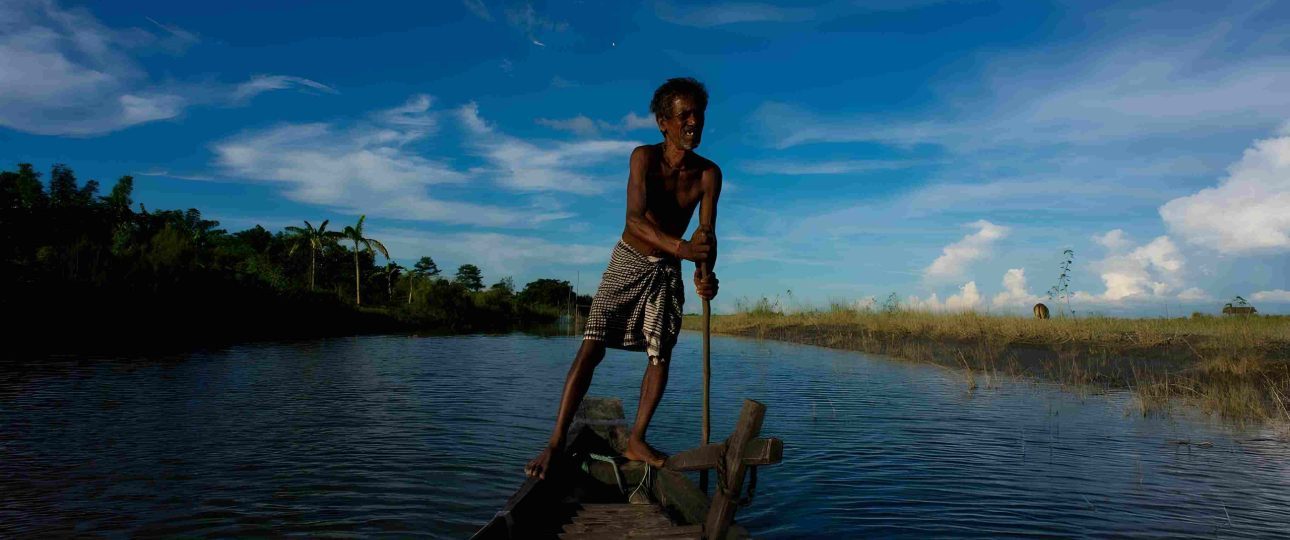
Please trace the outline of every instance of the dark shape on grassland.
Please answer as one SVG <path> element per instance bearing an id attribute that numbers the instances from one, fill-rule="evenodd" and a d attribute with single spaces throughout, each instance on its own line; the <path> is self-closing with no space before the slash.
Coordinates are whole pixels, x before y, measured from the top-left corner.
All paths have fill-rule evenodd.
<path id="1" fill-rule="evenodd" d="M 1045 304 L 1041 303 L 1034 304 L 1033 310 L 1034 314 L 1037 319 L 1049 319 L 1050 313 L 1048 308 Z"/>
<path id="2" fill-rule="evenodd" d="M 1251 305 L 1241 296 L 1235 296 L 1232 301 L 1224 305 L 1222 312 L 1225 315 L 1252 315 L 1257 314 L 1257 310 Z"/>

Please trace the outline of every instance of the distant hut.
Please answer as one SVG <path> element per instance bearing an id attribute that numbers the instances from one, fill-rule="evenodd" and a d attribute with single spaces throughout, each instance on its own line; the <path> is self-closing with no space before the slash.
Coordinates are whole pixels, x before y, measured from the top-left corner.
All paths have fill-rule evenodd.
<path id="1" fill-rule="evenodd" d="M 1225 315 L 1254 315 L 1258 311 L 1241 296 L 1235 296 L 1233 301 L 1224 305 L 1222 312 Z"/>

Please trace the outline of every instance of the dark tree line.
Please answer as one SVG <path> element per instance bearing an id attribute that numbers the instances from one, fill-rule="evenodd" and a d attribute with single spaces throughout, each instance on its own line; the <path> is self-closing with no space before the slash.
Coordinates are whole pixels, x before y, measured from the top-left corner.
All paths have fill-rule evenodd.
<path id="1" fill-rule="evenodd" d="M 306 337 L 417 328 L 433 328 L 457 331 L 489 330 L 549 321 L 566 309 L 573 292 L 566 281 L 538 279 L 517 292 L 509 277 L 485 289 L 480 268 L 467 264 L 458 269 L 454 280 L 445 280 L 431 257 L 422 257 L 410 270 L 389 260 L 386 247 L 363 231 L 364 216 L 356 224 L 329 231 L 327 221 L 271 232 L 259 226 L 231 233 L 196 210 L 150 210 L 132 200 L 133 177 L 122 176 L 105 195 L 95 179 L 80 183 L 70 167 L 54 165 L 46 181 L 30 164 L 19 164 L 16 171 L 0 171 L 0 270 L 6 277 L 8 291 L 0 297 L 0 307 L 19 320 L 11 328 L 19 349 L 48 352 L 169 347 L 252 339 Z"/>

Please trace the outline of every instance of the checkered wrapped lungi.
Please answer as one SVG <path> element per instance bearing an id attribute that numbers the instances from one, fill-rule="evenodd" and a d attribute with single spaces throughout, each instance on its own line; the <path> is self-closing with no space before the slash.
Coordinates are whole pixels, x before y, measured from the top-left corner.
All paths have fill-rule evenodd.
<path id="1" fill-rule="evenodd" d="M 613 251 L 610 261 L 591 305 L 585 328 L 584 339 L 600 340 L 609 348 L 646 351 L 652 363 L 660 363 L 668 360 L 681 328 L 684 290 L 680 272 L 680 260 L 673 258 L 646 257 L 624 242 L 620 240 Z"/>

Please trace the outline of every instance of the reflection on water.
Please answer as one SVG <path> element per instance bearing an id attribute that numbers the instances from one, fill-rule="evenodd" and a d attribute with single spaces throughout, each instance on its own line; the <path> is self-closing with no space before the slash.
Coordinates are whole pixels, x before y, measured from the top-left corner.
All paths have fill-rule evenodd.
<path id="1" fill-rule="evenodd" d="M 577 337 L 503 336 L 349 338 L 290 344 L 261 344 L 208 353 L 149 359 L 66 359 L 0 370 L 0 537 L 99 534 L 139 536 L 309 534 L 467 537 L 496 511 L 522 480 L 522 466 L 544 443 Z M 713 433 L 718 439 L 731 431 L 743 397 L 768 404 L 764 433 L 785 440 L 784 462 L 761 471 L 756 502 L 739 517 L 758 537 L 997 537 L 1002 536 L 1267 537 L 1290 531 L 1290 445 L 1266 436 L 1197 420 L 1142 418 L 1131 413 L 1126 395 L 1079 397 L 1045 385 L 1010 381 L 970 393 L 961 372 L 803 346 L 718 337 L 713 340 Z M 697 445 L 700 419 L 698 336 L 687 332 L 679 343 L 667 394 L 650 430 L 650 441 L 671 452 Z M 624 397 L 631 418 L 644 364 L 641 354 L 612 351 L 597 373 L 590 394 Z"/>

